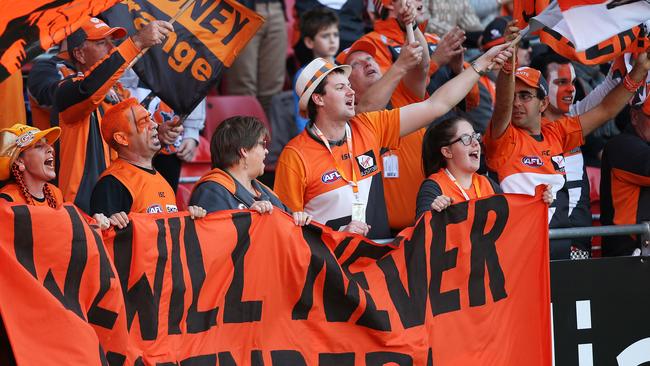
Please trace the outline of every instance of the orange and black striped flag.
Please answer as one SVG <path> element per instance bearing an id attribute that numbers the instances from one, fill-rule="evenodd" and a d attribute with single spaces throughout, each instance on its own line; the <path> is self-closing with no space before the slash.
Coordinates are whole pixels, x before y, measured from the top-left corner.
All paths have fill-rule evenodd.
<path id="1" fill-rule="evenodd" d="M 89 18 L 109 8 L 120 0 L 31 0 L 29 1 L 4 1 L 0 6 L 0 59 L 0 82 L 19 69 L 26 62 L 63 40 Z"/>
<path id="2" fill-rule="evenodd" d="M 550 46 L 554 51 L 563 56 L 581 63 L 590 65 L 606 63 L 625 53 L 639 53 L 648 48 L 650 44 L 647 27 L 642 24 L 625 22 L 613 14 L 591 14 L 597 11 L 592 7 L 581 3 L 592 3 L 601 7 L 606 6 L 602 0 L 581 0 L 563 1 L 533 0 L 515 0 L 515 17 L 518 21 L 517 26 L 522 28 L 530 24 L 530 31 L 539 35 L 541 42 Z M 596 15 L 603 19 L 609 19 L 610 23 L 617 23 L 619 28 L 612 28 L 605 30 L 601 27 L 594 29 L 573 30 L 570 20 L 580 19 L 592 21 Z M 615 7 L 607 11 L 620 11 L 626 9 L 619 7 Z"/>
<path id="3" fill-rule="evenodd" d="M 205 96 L 210 88 L 217 83 L 222 72 L 229 67 L 263 23 L 264 19 L 252 10 L 233 0 L 187 0 L 183 1 L 161 0 L 126 0 L 103 13 L 105 20 L 113 27 L 117 26 L 126 28 L 132 34 L 149 22 L 155 19 L 168 21 L 176 16 L 187 1 L 193 2 L 173 23 L 174 28 L 161 47 L 152 47 L 133 67 L 142 82 L 179 115 L 188 115 Z M 260 65 L 260 70 L 264 69 L 265 65 Z"/>

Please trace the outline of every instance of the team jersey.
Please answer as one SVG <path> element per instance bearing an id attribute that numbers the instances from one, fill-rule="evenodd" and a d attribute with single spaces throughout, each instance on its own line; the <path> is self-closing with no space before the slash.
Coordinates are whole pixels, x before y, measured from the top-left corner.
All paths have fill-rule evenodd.
<path id="1" fill-rule="evenodd" d="M 250 192 L 227 172 L 218 168 L 214 168 L 203 176 L 194 187 L 189 201 L 190 205 L 196 205 L 202 207 L 209 213 L 220 210 L 239 209 L 247 209 L 257 201 L 269 201 L 275 206 L 285 211 L 289 212 L 288 208 L 283 204 L 272 190 L 257 180 L 253 180 L 251 183 L 257 194 L 255 196 Z"/>
<path id="2" fill-rule="evenodd" d="M 129 94 L 126 90 L 114 87 L 125 69 L 140 51 L 129 37 L 119 46 L 115 48 L 104 58 L 99 61 L 85 74 L 75 74 L 63 80 L 56 90 L 55 99 L 55 106 L 59 113 L 59 122 L 61 127 L 59 185 L 63 191 L 65 200 L 73 202 L 85 212 L 89 212 L 92 190 L 101 172 L 110 165 L 110 161 L 116 157 L 115 152 L 110 151 L 101 134 L 101 117 L 106 109 Z"/>
<path id="3" fill-rule="evenodd" d="M 573 117 L 564 117 L 552 122 L 542 117 L 541 132 L 540 136 L 532 136 L 525 131 L 516 127 L 511 122 L 501 137 L 494 138 L 489 127 L 484 140 L 485 144 L 486 161 L 489 169 L 496 173 L 501 187 L 505 193 L 520 193 L 534 195 L 536 186 L 542 184 L 551 184 L 554 199 L 565 184 L 565 154 L 583 144 L 583 136 L 579 116 Z M 563 222 L 550 226 L 555 227 L 568 227 L 568 202 L 554 202 L 549 208 L 549 220 L 550 224 L 558 206 L 563 212 L 560 216 Z M 569 197 L 564 197 L 561 201 L 566 201 Z"/>
<path id="4" fill-rule="evenodd" d="M 497 183 L 485 176 L 475 173 L 472 176 L 472 184 L 469 189 L 465 189 L 458 185 L 446 174 L 444 169 L 441 169 L 424 180 L 418 192 L 417 199 L 416 220 L 425 212 L 431 210 L 431 204 L 438 196 L 443 195 L 450 197 L 453 204 L 467 200 L 466 195 L 471 199 L 476 199 L 502 192 Z"/>
<path id="5" fill-rule="evenodd" d="M 601 198 L 601 224 L 606 225 L 615 225 L 634 224 L 650 220 L 650 144 L 637 135 L 631 124 L 623 133 L 611 139 L 604 148 L 602 159 L 601 184 L 600 188 Z M 609 236 L 603 237 L 602 250 L 604 256 L 631 255 L 635 248 L 640 248 L 639 238 L 632 236 Z"/>
<path id="6" fill-rule="evenodd" d="M 12 203 L 21 204 L 28 204 L 24 197 L 18 184 L 12 182 L 7 184 L 0 189 L 0 198 Z M 46 183 L 50 190 L 53 194 L 55 198 L 57 207 L 59 207 L 63 202 L 63 194 L 59 188 L 51 184 Z M 32 196 L 32 201 L 34 206 L 49 206 L 46 198 L 39 199 Z"/>
<path id="7" fill-rule="evenodd" d="M 384 192 L 390 228 L 394 231 L 398 231 L 414 224 L 412 215 L 414 211 L 418 188 L 424 177 L 421 155 L 423 139 L 426 129 L 422 128 L 408 135 L 400 137 L 397 148 L 391 149 L 382 146 L 382 156 L 384 184 Z M 412 93 L 401 81 L 390 98 L 389 109 L 402 107 L 423 100 Z"/>
<path id="8" fill-rule="evenodd" d="M 276 170 L 275 191 L 281 200 L 293 211 L 304 211 L 312 215 L 315 220 L 338 230 L 345 226 L 351 221 L 352 207 L 355 197 L 352 186 L 345 179 L 352 179 L 352 168 L 356 174 L 359 200 L 367 204 L 366 211 L 366 221 L 371 227 L 368 238 L 386 238 L 390 236 L 382 179 L 380 157 L 380 147 L 395 148 L 398 143 L 400 126 L 399 109 L 358 114 L 349 121 L 352 141 L 352 156 L 350 156 L 348 145 L 344 138 L 340 144 L 331 144 L 332 154 L 324 144 L 312 131 L 312 124 L 286 145 L 279 158 Z"/>
<path id="9" fill-rule="evenodd" d="M 132 203 L 129 212 L 140 213 L 168 213 L 177 212 L 176 200 L 174 192 L 169 184 L 159 172 L 155 171 L 148 171 L 133 165 L 118 157 L 101 175 L 97 185 L 100 186 L 104 180 L 110 177 L 117 179 L 129 193 Z M 105 197 L 105 199 L 119 201 L 121 197 Z M 93 210 L 95 212 L 100 212 L 108 216 L 115 212 L 104 212 Z M 96 200 L 95 194 L 93 194 L 93 201 Z"/>

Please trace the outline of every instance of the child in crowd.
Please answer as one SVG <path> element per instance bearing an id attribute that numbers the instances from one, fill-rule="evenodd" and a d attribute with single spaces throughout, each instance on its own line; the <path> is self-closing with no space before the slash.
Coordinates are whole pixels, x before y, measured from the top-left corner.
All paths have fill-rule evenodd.
<path id="1" fill-rule="evenodd" d="M 322 58 L 333 64 L 335 55 L 337 54 L 339 47 L 339 20 L 335 12 L 327 8 L 315 8 L 304 13 L 300 19 L 300 31 L 303 42 L 307 48 L 311 50 L 313 54 L 313 58 Z M 294 100 L 295 120 L 297 129 L 295 133 L 299 133 L 304 129 L 308 119 L 302 118 L 299 112 L 299 96 L 294 92 Z M 300 68 L 296 73 L 293 81 L 294 89 L 297 79 L 304 68 Z"/>

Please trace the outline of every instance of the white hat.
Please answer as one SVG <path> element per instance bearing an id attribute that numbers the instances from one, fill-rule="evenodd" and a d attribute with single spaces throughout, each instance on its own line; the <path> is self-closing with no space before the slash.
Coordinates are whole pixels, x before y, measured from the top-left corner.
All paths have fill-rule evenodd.
<path id="1" fill-rule="evenodd" d="M 302 117 L 307 118 L 307 106 L 312 94 L 316 88 L 327 75 L 335 69 L 342 69 L 347 78 L 351 72 L 351 67 L 348 65 L 335 65 L 322 58 L 316 58 L 305 67 L 300 74 L 296 82 L 295 91 L 299 98 L 299 110 Z"/>

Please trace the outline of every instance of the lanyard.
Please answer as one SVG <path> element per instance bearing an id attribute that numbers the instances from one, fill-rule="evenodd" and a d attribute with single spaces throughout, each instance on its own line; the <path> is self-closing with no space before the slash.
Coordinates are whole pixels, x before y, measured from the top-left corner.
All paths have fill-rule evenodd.
<path id="1" fill-rule="evenodd" d="M 444 170 L 446 174 L 450 179 L 460 190 L 463 196 L 466 200 L 470 200 L 470 198 L 466 192 L 466 190 L 460 185 L 452 174 L 445 168 Z M 478 180 L 476 174 L 472 174 L 472 185 L 476 194 L 476 197 L 479 198 L 481 197 L 481 193 Z"/>
<path id="2" fill-rule="evenodd" d="M 352 178 L 351 180 L 345 177 L 344 171 L 340 169 L 337 161 L 333 153 L 328 140 L 316 125 L 312 124 L 313 132 L 319 137 L 330 153 L 334 161 L 335 168 L 340 175 L 343 180 L 350 184 L 356 197 L 358 194 L 358 186 L 357 181 L 356 174 L 352 160 L 353 159 L 351 130 L 348 124 L 346 122 L 345 128 L 346 142 L 348 150 L 348 159 L 351 164 Z"/>

